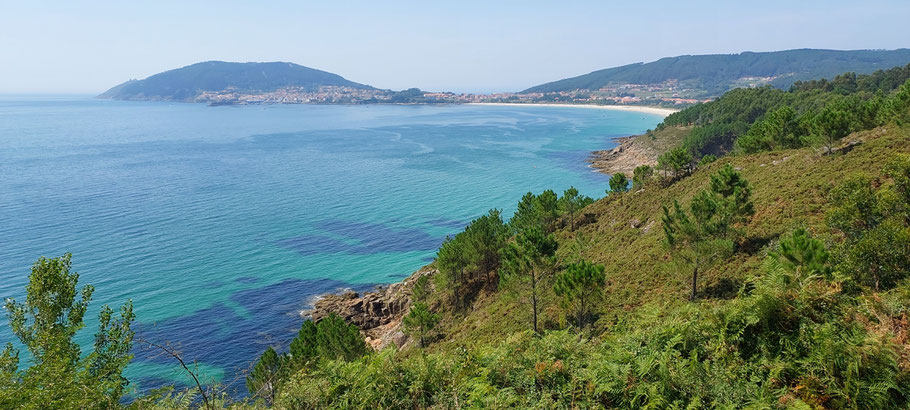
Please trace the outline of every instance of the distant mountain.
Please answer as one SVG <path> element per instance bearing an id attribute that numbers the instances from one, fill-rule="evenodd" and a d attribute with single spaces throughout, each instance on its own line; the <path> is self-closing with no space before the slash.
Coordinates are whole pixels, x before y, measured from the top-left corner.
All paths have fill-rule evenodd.
<path id="1" fill-rule="evenodd" d="M 287 62 L 242 63 L 215 61 L 207 61 L 153 75 L 143 80 L 131 80 L 116 86 L 103 93 L 98 97 L 125 100 L 145 100 L 192 101 L 203 92 L 222 92 L 230 90 L 245 93 L 268 92 L 287 87 L 298 87 L 308 90 L 315 90 L 323 86 L 347 87 L 356 89 L 373 90 L 370 86 L 350 81 L 338 75 L 331 73 Z"/>
<path id="2" fill-rule="evenodd" d="M 863 74 L 910 63 L 910 49 L 884 50 L 862 50 L 848 51 L 809 49 L 792 50 L 771 52 L 746 52 L 735 54 L 691 55 L 664 58 L 650 63 L 637 63 L 597 71 L 587 74 L 548 83 L 529 88 L 521 93 L 541 93 L 580 90 L 598 90 L 605 87 L 626 84 L 659 84 L 675 80 L 682 86 L 702 90 L 705 96 L 717 96 L 730 89 L 744 85 L 742 79 L 765 76 L 767 83 L 780 88 L 788 88 L 793 82 L 822 78 L 828 78 L 846 72 L 854 72 Z"/>

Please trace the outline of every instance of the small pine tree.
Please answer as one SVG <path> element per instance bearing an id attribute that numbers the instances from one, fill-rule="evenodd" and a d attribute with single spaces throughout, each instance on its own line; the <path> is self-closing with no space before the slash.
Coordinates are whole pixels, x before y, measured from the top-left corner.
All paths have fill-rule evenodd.
<path id="1" fill-rule="evenodd" d="M 258 361 L 246 379 L 246 385 L 248 390 L 251 395 L 264 398 L 268 403 L 273 403 L 275 398 L 277 387 L 279 382 L 283 376 L 284 360 L 272 347 L 268 347 L 265 352 L 261 355 Z"/>
<path id="2" fill-rule="evenodd" d="M 412 297 L 414 301 L 419 302 L 424 302 L 428 297 L 430 293 L 431 289 L 430 290 L 429 276 L 423 275 L 416 280 L 412 289 Z"/>
<path id="3" fill-rule="evenodd" d="M 583 195 L 579 195 L 578 189 L 571 187 L 564 192 L 563 196 L 559 198 L 559 208 L 562 213 L 569 216 L 569 221 L 570 231 L 574 232 L 575 228 L 576 214 L 583 208 L 593 202 L 591 198 Z"/>
<path id="4" fill-rule="evenodd" d="M 292 363 L 295 370 L 305 367 L 307 363 L 317 358 L 318 353 L 318 349 L 316 336 L 318 331 L 317 326 L 312 320 L 306 320 L 301 326 L 297 336 L 291 341 L 289 351 L 289 362 Z"/>
<path id="5" fill-rule="evenodd" d="M 799 228 L 780 242 L 778 251 L 769 255 L 778 260 L 787 271 L 799 278 L 817 275 L 829 276 L 831 270 L 829 264 L 830 256 L 823 242 L 810 236 L 807 230 L 803 228 Z"/>
<path id="6" fill-rule="evenodd" d="M 590 315 L 590 306 L 596 302 L 602 291 L 605 281 L 605 267 L 601 265 L 582 260 L 582 261 L 568 265 L 565 271 L 556 276 L 554 286 L 555 293 L 563 299 L 563 305 L 573 311 L 579 328 L 584 328 Z"/>
<path id="7" fill-rule="evenodd" d="M 702 191 L 693 198 L 688 212 L 684 210 L 678 201 L 674 201 L 672 208 L 664 206 L 663 211 L 664 215 L 662 219 L 667 245 L 677 258 L 691 266 L 692 272 L 690 300 L 694 300 L 697 293 L 697 285 L 699 272 L 709 266 L 721 256 L 729 253 L 732 249 L 732 242 L 718 238 L 719 226 L 723 223 L 720 219 L 721 205 L 717 202 L 717 197 L 708 191 Z"/>
<path id="8" fill-rule="evenodd" d="M 333 313 L 329 316 L 319 321 L 317 325 L 316 341 L 318 357 L 328 359 L 341 359 L 347 361 L 353 361 L 367 354 L 370 350 L 356 326 L 348 323 L 339 316 Z"/>
<path id="9" fill-rule="evenodd" d="M 629 182 L 625 174 L 621 173 L 617 173 L 612 175 L 609 181 L 609 188 L 608 194 L 621 194 L 629 190 Z"/>
<path id="10" fill-rule="evenodd" d="M 692 164 L 692 156 L 686 148 L 682 147 L 678 147 L 669 150 L 658 157 L 658 168 L 665 171 L 665 177 L 667 172 L 672 172 L 671 180 L 675 180 L 691 172 Z"/>
<path id="11" fill-rule="evenodd" d="M 742 234 L 737 225 L 745 223 L 755 213 L 753 203 L 751 199 L 751 188 L 746 180 L 730 164 L 726 164 L 711 176 L 710 188 L 713 193 L 718 196 L 717 201 L 721 208 L 721 222 L 719 226 L 720 234 L 724 239 L 734 239 Z"/>
<path id="12" fill-rule="evenodd" d="M 532 229 L 518 235 L 514 243 L 509 243 L 502 251 L 502 267 L 500 271 L 501 281 L 514 292 L 527 297 L 532 313 L 532 328 L 536 334 L 538 331 L 538 322 L 540 282 L 544 275 L 551 272 L 556 265 L 555 254 L 558 245 L 553 235 L 544 234 L 540 229 Z"/>
<path id="13" fill-rule="evenodd" d="M 426 338 L 431 331 L 435 328 L 439 320 L 439 316 L 431 311 L 425 303 L 417 302 L 412 305 L 408 315 L 402 318 L 402 323 L 407 334 L 414 335 L 418 337 L 420 347 L 426 347 Z"/>
<path id="14" fill-rule="evenodd" d="M 639 190 L 643 188 L 653 174 L 653 170 L 650 166 L 646 165 L 642 165 L 635 168 L 633 172 L 632 189 Z"/>

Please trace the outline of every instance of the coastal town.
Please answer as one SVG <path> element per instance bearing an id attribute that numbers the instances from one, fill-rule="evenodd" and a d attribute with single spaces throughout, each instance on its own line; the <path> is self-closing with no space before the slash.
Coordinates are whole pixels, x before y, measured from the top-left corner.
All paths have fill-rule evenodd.
<path id="1" fill-rule="evenodd" d="M 635 84 L 624 84 L 602 88 L 598 90 L 581 90 L 539 93 L 519 93 L 511 92 L 484 94 L 423 91 L 415 88 L 399 91 L 370 88 L 359 88 L 339 86 L 322 86 L 315 89 L 300 87 L 285 87 L 270 91 L 253 92 L 234 89 L 200 92 L 192 101 L 213 105 L 286 104 L 371 104 L 376 103 L 399 104 L 451 104 L 474 103 L 548 103 L 614 105 L 642 105 L 672 107 L 682 107 L 710 100 L 698 95 L 697 90 L 680 87 L 675 81 L 666 83 L 649 85 Z"/>

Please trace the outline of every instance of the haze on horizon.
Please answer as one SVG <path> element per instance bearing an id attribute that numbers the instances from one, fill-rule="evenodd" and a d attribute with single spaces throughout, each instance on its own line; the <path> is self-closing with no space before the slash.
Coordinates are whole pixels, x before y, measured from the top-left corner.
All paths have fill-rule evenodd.
<path id="1" fill-rule="evenodd" d="M 339 74 L 353 81 L 396 90 L 410 87 L 461 92 L 517 91 L 534 85 L 628 63 L 652 61 L 666 56 L 805 48 L 850 49 L 890 49 L 910 47 L 910 2 L 891 0 L 856 2 L 842 1 L 768 1 L 746 5 L 698 1 L 688 2 L 656 1 L 626 5 L 581 1 L 562 2 L 557 6 L 545 1 L 462 2 L 440 5 L 414 1 L 322 3 L 294 1 L 248 2 L 239 0 L 182 2 L 167 0 L 147 3 L 104 1 L 53 2 L 40 0 L 12 2 L 5 0 L 0 18 L 0 93 L 98 93 L 124 81 L 207 60 L 240 61 L 287 61 Z"/>

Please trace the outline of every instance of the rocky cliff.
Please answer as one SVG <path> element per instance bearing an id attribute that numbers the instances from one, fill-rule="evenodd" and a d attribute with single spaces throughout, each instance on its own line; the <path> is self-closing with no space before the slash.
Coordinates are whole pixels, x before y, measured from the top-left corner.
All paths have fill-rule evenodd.
<path id="1" fill-rule="evenodd" d="M 359 327 L 369 345 L 378 350 L 386 347 L 393 343 L 400 348 L 407 344 L 409 337 L 402 332 L 401 320 L 410 307 L 412 290 L 415 283 L 420 277 L 435 274 L 436 270 L 425 266 L 403 281 L 385 286 L 377 287 L 376 291 L 360 294 L 356 292 L 347 292 L 343 294 L 334 294 L 326 295 L 316 302 L 313 309 L 302 314 L 317 322 L 333 313 L 339 315 L 347 321 Z"/>

